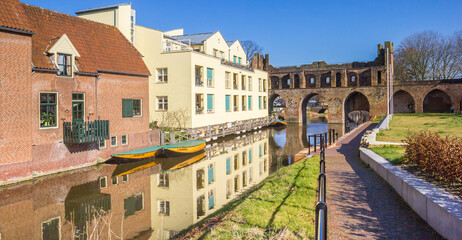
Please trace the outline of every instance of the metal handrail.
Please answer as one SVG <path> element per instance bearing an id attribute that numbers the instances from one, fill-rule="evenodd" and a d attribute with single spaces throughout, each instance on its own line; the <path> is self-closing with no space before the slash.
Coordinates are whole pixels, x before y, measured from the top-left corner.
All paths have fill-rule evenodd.
<path id="1" fill-rule="evenodd" d="M 327 145 L 327 133 L 319 134 L 320 146 L 320 173 L 318 177 L 318 202 L 316 205 L 316 211 L 315 209 L 316 217 L 316 228 L 315 233 L 316 239 L 321 240 L 327 240 L 327 215 L 326 192 L 326 185 L 325 162 L 325 152 Z M 329 128 L 329 137 L 331 131 Z"/>

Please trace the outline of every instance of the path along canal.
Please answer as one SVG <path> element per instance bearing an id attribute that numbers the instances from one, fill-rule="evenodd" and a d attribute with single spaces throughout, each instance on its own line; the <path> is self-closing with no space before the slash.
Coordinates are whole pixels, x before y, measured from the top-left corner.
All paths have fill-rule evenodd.
<path id="1" fill-rule="evenodd" d="M 339 124 L 328 124 L 320 122 L 306 125 L 290 124 L 285 128 L 267 128 L 221 139 L 208 144 L 232 143 L 230 147 L 186 157 L 165 159 L 159 158 L 129 165 L 114 165 L 104 164 L 93 167 L 35 179 L 32 181 L 0 189 L 0 239 L 87 239 L 96 235 L 103 239 L 111 235 L 113 239 L 123 236 L 124 239 L 167 239 L 189 226 L 198 222 L 219 209 L 266 178 L 272 172 L 294 162 L 295 154 L 302 150 L 307 143 L 303 138 L 312 134 L 327 132 L 328 128 L 334 128 L 339 134 L 343 132 L 343 126 Z"/>

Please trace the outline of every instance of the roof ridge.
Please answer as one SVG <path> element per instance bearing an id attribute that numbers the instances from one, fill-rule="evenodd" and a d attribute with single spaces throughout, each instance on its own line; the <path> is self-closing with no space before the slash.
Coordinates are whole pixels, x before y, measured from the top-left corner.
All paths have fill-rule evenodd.
<path id="1" fill-rule="evenodd" d="M 209 32 L 203 33 L 199 33 L 185 34 L 176 36 L 172 36 L 175 37 L 183 36 L 198 35 L 213 34 L 219 31 L 214 31 L 216 32 Z"/>

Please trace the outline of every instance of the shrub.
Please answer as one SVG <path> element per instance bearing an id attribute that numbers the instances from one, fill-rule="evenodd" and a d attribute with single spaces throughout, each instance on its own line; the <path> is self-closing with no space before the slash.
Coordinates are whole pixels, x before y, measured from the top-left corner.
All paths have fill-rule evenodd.
<path id="1" fill-rule="evenodd" d="M 406 161 L 419 166 L 424 173 L 450 184 L 458 182 L 462 182 L 462 142 L 459 138 L 453 137 L 441 137 L 439 134 L 427 131 L 423 131 L 416 133 L 410 133 L 404 142 L 408 144 L 405 149 L 405 157 Z"/>

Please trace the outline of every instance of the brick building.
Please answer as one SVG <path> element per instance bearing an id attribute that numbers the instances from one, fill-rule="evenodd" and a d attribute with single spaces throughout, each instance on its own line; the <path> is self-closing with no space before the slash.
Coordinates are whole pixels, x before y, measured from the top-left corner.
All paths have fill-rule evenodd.
<path id="1" fill-rule="evenodd" d="M 158 133 L 149 130 L 148 97 L 149 77 L 150 73 L 143 61 L 142 56 L 117 28 L 107 25 L 25 4 L 15 0 L 1 0 L 0 5 L 0 151 L 0 183 L 3 183 L 58 171 L 94 164 L 98 157 L 107 158 L 113 153 L 158 144 Z"/>

